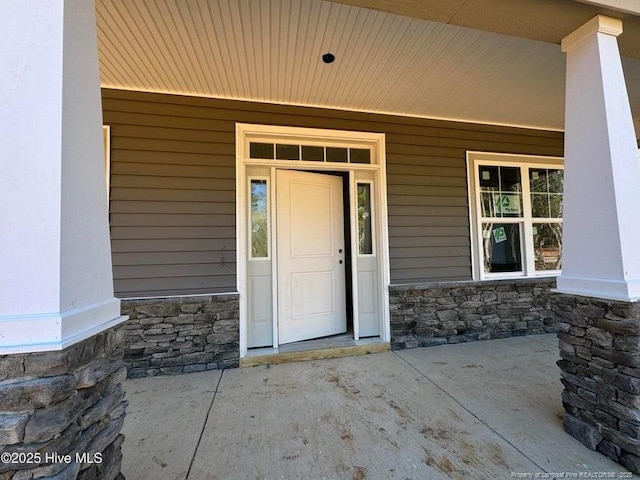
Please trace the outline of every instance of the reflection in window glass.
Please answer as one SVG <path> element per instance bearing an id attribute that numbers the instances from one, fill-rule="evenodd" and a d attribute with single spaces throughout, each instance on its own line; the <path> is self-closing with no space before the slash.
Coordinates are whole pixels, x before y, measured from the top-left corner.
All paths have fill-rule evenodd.
<path id="1" fill-rule="evenodd" d="M 267 180 L 251 180 L 251 191 L 250 195 L 251 205 L 251 258 L 263 258 L 268 257 L 268 229 L 267 194 Z"/>
<path id="2" fill-rule="evenodd" d="M 479 216 L 477 227 L 481 232 L 481 242 L 478 248 L 481 265 L 482 278 L 491 278 L 491 273 L 504 278 L 510 271 L 515 276 L 529 276 L 556 273 L 561 269 L 562 259 L 563 173 L 563 169 L 549 165 L 528 165 L 524 162 L 505 162 L 496 160 L 495 164 L 489 166 L 478 161 L 475 166 L 476 182 L 479 187 L 477 208 Z"/>
<path id="3" fill-rule="evenodd" d="M 256 159 L 297 160 L 319 162 L 330 162 L 362 164 L 371 164 L 372 160 L 371 148 L 352 148 L 329 146 L 292 144 L 286 144 L 282 143 L 278 144 L 255 142 L 250 142 L 249 147 L 249 158 Z M 505 185 L 508 185 L 508 171 L 502 176 L 506 175 Z"/>
<path id="4" fill-rule="evenodd" d="M 557 193 L 562 194 L 564 186 L 563 177 L 563 170 L 559 169 L 548 169 L 547 172 L 549 188 L 549 193 Z"/>
<path id="5" fill-rule="evenodd" d="M 539 194 L 531 193 L 532 215 L 534 217 L 538 217 L 545 218 L 550 217 L 549 198 L 549 194 Z"/>
<path id="6" fill-rule="evenodd" d="M 370 164 L 370 149 L 362 149 L 350 148 L 350 162 L 353 163 Z"/>
<path id="7" fill-rule="evenodd" d="M 485 273 L 508 272 L 522 272 L 521 234 L 521 223 L 482 223 L 483 237 L 484 269 Z"/>
<path id="8" fill-rule="evenodd" d="M 548 192 L 547 169 L 533 169 L 533 168 L 529 170 L 530 182 L 530 189 L 532 193 L 544 193 Z"/>
<path id="9" fill-rule="evenodd" d="M 274 159 L 274 145 L 272 144 L 252 142 L 250 144 L 250 158 L 255 159 Z"/>
<path id="10" fill-rule="evenodd" d="M 371 215 L 371 185 L 367 183 L 368 184 L 357 184 L 357 191 L 358 213 L 358 253 L 362 255 L 373 253 Z"/>
<path id="11" fill-rule="evenodd" d="M 563 218 L 563 198 L 562 194 L 550 194 L 549 197 L 550 213 L 550 217 L 555 218 Z"/>
<path id="12" fill-rule="evenodd" d="M 302 161 L 324 161 L 324 147 L 320 146 L 308 146 L 302 145 Z"/>
<path id="13" fill-rule="evenodd" d="M 505 191 L 510 191 L 517 192 L 521 191 L 520 168 L 518 167 L 499 167 L 500 173 L 500 190 L 504 192 Z"/>
<path id="14" fill-rule="evenodd" d="M 479 176 L 482 216 L 486 218 L 515 217 L 523 217 L 520 167 L 514 167 L 490 166 L 481 165 L 479 168 Z"/>
<path id="15" fill-rule="evenodd" d="M 326 150 L 326 162 L 335 162 L 346 163 L 348 160 L 348 152 L 347 148 L 327 147 Z"/>
<path id="16" fill-rule="evenodd" d="M 276 159 L 281 160 L 299 160 L 299 145 L 276 144 Z"/>
<path id="17" fill-rule="evenodd" d="M 533 237 L 535 261 L 535 269 L 538 271 L 551 270 L 560 270 L 562 262 L 562 223 L 533 223 Z"/>
<path id="18" fill-rule="evenodd" d="M 561 169 L 535 169 L 531 168 L 529 172 L 532 208 L 532 217 L 537 218 L 562 218 L 562 213 L 563 172 Z"/>
<path id="19" fill-rule="evenodd" d="M 499 190 L 499 181 L 498 168 L 500 167 L 494 166 L 483 166 L 485 165 L 479 167 L 480 177 L 480 186 L 481 190 L 486 191 L 490 191 Z"/>

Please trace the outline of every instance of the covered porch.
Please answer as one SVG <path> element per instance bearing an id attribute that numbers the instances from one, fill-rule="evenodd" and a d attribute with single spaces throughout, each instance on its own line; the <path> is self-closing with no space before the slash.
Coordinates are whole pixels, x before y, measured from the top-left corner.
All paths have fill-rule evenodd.
<path id="1" fill-rule="evenodd" d="M 559 331 L 562 378 L 565 429 L 585 444 L 634 470 L 640 471 L 640 256 L 638 132 L 640 125 L 640 14 L 634 1 L 525 1 L 512 11 L 492 0 L 448 2 L 328 2 L 317 0 L 151 2 L 60 0 L 3 3 L 0 23 L 12 39 L 0 48 L 8 66 L 0 75 L 3 134 L 0 204 L 7 226 L 0 243 L 0 379 L 2 448 L 102 452 L 108 461 L 0 465 L 0 478 L 64 476 L 118 478 L 125 406 L 123 378 L 221 370 L 195 378 L 222 378 L 255 348 L 326 335 L 322 327 L 300 337 L 292 321 L 286 338 L 283 326 L 298 307 L 303 317 L 341 305 L 336 333 L 377 338 L 382 346 L 400 349 Z M 279 247 L 290 232 L 303 231 L 302 247 L 339 227 L 331 272 L 318 290 L 316 278 L 309 281 L 302 297 L 279 279 L 286 266 Z M 292 172 L 309 174 L 331 186 L 331 221 L 318 230 L 312 207 L 300 214 L 301 222 L 280 223 L 287 206 L 306 203 L 275 197 L 271 189 L 294 185 Z M 415 397 L 426 396 L 460 405 L 457 415 L 475 425 L 474 414 L 423 373 L 419 352 L 381 354 L 392 372 L 415 354 Z M 438 445 L 439 425 L 424 423 L 429 442 L 420 469 L 454 475 L 475 462 L 473 455 L 450 460 Z M 492 467 L 535 468 L 548 473 L 541 461 L 519 452 L 516 441 L 498 436 L 507 453 L 496 453 Z M 378 407 L 385 418 L 398 415 L 398 433 L 415 418 L 404 407 L 420 412 L 420 403 L 406 398 Z M 338 377 L 327 381 L 348 397 L 358 394 Z M 222 411 L 219 421 L 240 426 L 237 411 Z M 368 356 L 350 360 L 366 376 Z M 541 245 L 541 231 L 552 231 L 554 244 Z M 535 199 L 541 199 L 547 214 L 533 214 Z M 485 434 L 493 438 L 497 429 L 479 421 Z M 234 372 L 238 377 L 258 375 L 258 369 Z M 253 186 L 268 199 L 252 201 Z M 189 461 L 193 472 L 199 458 L 195 449 Z M 253 223 L 254 206 L 266 223 Z M 261 232 L 266 232 L 258 249 L 252 241 Z M 329 364 L 310 364 L 323 374 Z M 318 299 L 336 300 L 327 308 Z M 366 475 L 362 469 L 344 475 Z"/>

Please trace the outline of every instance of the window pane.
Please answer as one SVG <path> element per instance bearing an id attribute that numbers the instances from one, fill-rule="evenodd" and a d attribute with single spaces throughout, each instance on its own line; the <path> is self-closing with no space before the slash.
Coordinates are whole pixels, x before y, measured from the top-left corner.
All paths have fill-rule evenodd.
<path id="1" fill-rule="evenodd" d="M 251 180 L 251 254 L 252 258 L 263 258 L 268 257 L 268 228 L 267 205 L 267 184 L 266 180 Z"/>
<path id="2" fill-rule="evenodd" d="M 500 190 L 504 192 L 505 191 L 512 191 L 517 192 L 521 191 L 520 168 L 518 167 L 499 167 L 500 171 Z"/>
<path id="3" fill-rule="evenodd" d="M 530 169 L 529 175 L 530 180 L 532 211 L 532 217 L 537 218 L 562 218 L 562 212 L 563 171 L 558 169 Z"/>
<path id="4" fill-rule="evenodd" d="M 553 170 L 549 169 L 547 174 L 548 178 L 549 190 L 550 193 L 556 193 L 563 194 L 563 170 Z"/>
<path id="5" fill-rule="evenodd" d="M 560 270 L 562 261 L 562 223 L 533 223 L 533 238 L 535 262 L 535 269 L 538 271 L 553 270 Z"/>
<path id="6" fill-rule="evenodd" d="M 274 144 L 259 143 L 251 142 L 250 145 L 250 158 L 263 159 L 274 159 Z"/>
<path id="7" fill-rule="evenodd" d="M 503 192 L 498 196 L 493 197 L 495 201 L 494 208 L 496 212 L 496 216 L 509 217 L 522 217 L 523 215 L 522 210 L 521 193 L 507 193 Z"/>
<path id="8" fill-rule="evenodd" d="M 485 273 L 508 272 L 518 272 L 522 271 L 521 237 L 521 224 L 491 223 L 482 223 L 483 237 L 484 267 Z"/>
<path id="9" fill-rule="evenodd" d="M 370 149 L 359 149 L 351 148 L 350 151 L 350 162 L 352 163 L 371 164 L 370 157 Z"/>
<path id="10" fill-rule="evenodd" d="M 482 166 L 479 166 L 479 180 L 481 192 L 482 210 L 483 217 L 523 217 L 520 169 L 519 167 Z"/>
<path id="11" fill-rule="evenodd" d="M 302 160 L 307 161 L 324 161 L 324 147 L 318 146 L 306 146 L 302 145 Z"/>
<path id="12" fill-rule="evenodd" d="M 370 184 L 357 184 L 357 191 L 358 213 L 358 238 L 359 240 L 358 253 L 362 255 L 365 254 L 373 254 L 372 238 L 371 215 L 371 199 Z"/>
<path id="13" fill-rule="evenodd" d="M 276 159 L 283 160 L 299 160 L 299 145 L 292 145 L 276 144 Z"/>
<path id="14" fill-rule="evenodd" d="M 326 147 L 326 162 L 337 162 L 346 163 L 348 158 L 347 155 L 347 148 Z"/>
<path id="15" fill-rule="evenodd" d="M 550 213 L 550 217 L 555 218 L 562 218 L 563 214 L 563 198 L 562 194 L 549 194 Z"/>
<path id="16" fill-rule="evenodd" d="M 549 198 L 548 194 L 544 193 L 542 194 L 531 194 L 532 210 L 532 217 L 549 218 Z"/>
<path id="17" fill-rule="evenodd" d="M 490 166 L 480 166 L 479 170 L 480 188 L 483 190 L 499 190 L 499 182 L 498 167 Z"/>
<path id="18" fill-rule="evenodd" d="M 544 193 L 548 192 L 547 169 L 530 169 L 529 173 L 530 181 L 530 186 L 531 192 L 540 193 L 544 192 Z"/>
<path id="19" fill-rule="evenodd" d="M 499 201 L 499 193 L 489 192 L 481 192 L 482 212 L 482 217 L 497 217 L 495 206 Z"/>

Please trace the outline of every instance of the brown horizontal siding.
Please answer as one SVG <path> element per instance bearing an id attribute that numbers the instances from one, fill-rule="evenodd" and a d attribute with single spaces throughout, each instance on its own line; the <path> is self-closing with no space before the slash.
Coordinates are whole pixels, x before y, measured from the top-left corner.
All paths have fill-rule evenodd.
<path id="1" fill-rule="evenodd" d="M 462 206 L 467 208 L 466 189 L 448 189 L 447 193 L 451 194 L 450 190 L 460 192 L 460 196 L 437 196 L 435 191 L 441 189 L 431 188 L 429 190 L 430 195 L 421 195 L 417 194 L 413 195 L 388 195 L 388 201 L 390 205 L 395 206 Z"/>
<path id="2" fill-rule="evenodd" d="M 432 267 L 428 268 L 428 275 L 425 275 L 424 268 L 405 268 L 403 269 L 391 267 L 391 278 L 402 278 L 402 281 L 396 283 L 417 283 L 427 281 L 463 280 L 470 280 L 470 267 L 466 266 L 460 267 Z"/>
<path id="3" fill-rule="evenodd" d="M 419 247 L 434 247 L 457 246 L 464 247 L 469 251 L 470 241 L 469 236 L 445 237 L 432 236 L 426 237 L 418 237 L 403 236 L 394 238 L 393 246 L 390 247 L 390 251 L 401 249 Z"/>
<path id="4" fill-rule="evenodd" d="M 122 175 L 115 173 L 111 175 L 111 188 L 116 189 L 121 187 L 138 188 L 171 188 L 183 190 L 198 190 L 200 189 L 209 191 L 209 198 L 215 198 L 216 192 L 225 190 L 230 191 L 235 191 L 235 181 L 231 179 L 203 178 L 194 177 L 190 178 L 144 175 Z"/>
<path id="5" fill-rule="evenodd" d="M 224 155 L 206 154 L 183 152 L 178 156 L 171 152 L 154 152 L 150 156 L 149 151 L 124 150 L 127 163 L 139 163 L 146 164 L 150 163 L 157 164 L 186 165 L 209 165 L 214 164 L 221 167 L 226 166 L 230 168 L 235 168 L 235 155 Z M 112 158 L 120 156 L 121 151 L 112 147 Z"/>
<path id="6" fill-rule="evenodd" d="M 116 137 L 112 136 L 112 148 L 119 150 L 140 150 L 150 152 L 194 153 L 199 153 L 223 155 L 235 155 L 235 145 L 211 142 L 199 142 L 179 140 L 152 139 L 124 137 Z"/>
<path id="7" fill-rule="evenodd" d="M 111 201 L 141 201 L 164 202 L 209 202 L 215 199 L 217 203 L 226 202 L 231 202 L 235 206 L 235 188 L 230 190 L 225 191 L 217 190 L 214 197 L 209 190 L 185 190 L 173 188 L 164 189 L 162 188 L 150 188 L 142 189 L 134 187 L 125 187 L 113 188 L 113 176 L 112 178 Z M 116 202 L 112 202 L 113 209 Z"/>
<path id="8" fill-rule="evenodd" d="M 163 254 L 174 252 L 224 251 L 229 251 L 231 247 L 235 247 L 235 234 L 228 238 L 220 238 L 212 239 L 208 238 L 200 239 L 136 239 L 112 239 L 112 251 L 115 259 L 116 254 L 123 255 L 131 254 L 134 258 L 140 253 L 158 253 Z M 128 264 L 135 264 L 129 258 Z"/>
<path id="9" fill-rule="evenodd" d="M 216 211 L 218 214 L 235 215 L 235 202 L 229 202 L 191 201 L 150 201 L 146 200 L 134 201 L 121 200 L 115 203 L 111 210 L 112 218 L 116 214 L 127 214 L 131 215 L 136 214 L 208 214 L 212 211 Z"/>
<path id="10" fill-rule="evenodd" d="M 122 214 L 116 214 L 112 213 L 110 219 L 111 227 L 138 227 L 163 227 L 167 225 L 171 225 L 175 227 L 235 227 L 235 220 L 232 215 L 224 214 L 211 215 L 194 213 L 184 214 L 170 214 L 152 213 L 134 214 L 130 213 Z"/>
<path id="11" fill-rule="evenodd" d="M 464 257 L 468 255 L 469 249 L 468 243 L 463 246 L 431 246 L 397 247 L 390 249 L 390 258 L 393 259 L 407 258 L 411 259 L 418 258 L 455 257 Z"/>
<path id="12" fill-rule="evenodd" d="M 151 265 L 133 265 L 115 266 L 113 271 L 117 273 L 118 278 L 127 279 L 159 278 L 166 277 L 209 277 L 213 271 L 220 271 L 227 274 L 233 274 L 236 268 L 235 263 L 231 263 L 227 261 L 221 261 L 214 263 L 208 263 L 186 264 L 178 263 L 172 264 L 172 269 L 166 269 L 164 262 L 159 264 Z"/>
<path id="13" fill-rule="evenodd" d="M 193 265 L 206 264 L 219 264 L 226 263 L 224 259 L 229 255 L 225 250 L 211 250 L 211 245 L 208 245 L 208 249 L 204 250 L 189 250 L 185 251 L 177 250 L 146 252 L 148 251 L 119 253 L 117 257 L 117 261 L 114 266 L 158 265 L 169 263 L 173 265 L 178 265 L 189 264 Z M 185 245 L 186 248 L 190 248 L 190 245 Z"/>
<path id="14" fill-rule="evenodd" d="M 120 240 L 125 239 L 156 239 L 160 238 L 169 239 L 202 239 L 235 238 L 235 227 L 182 226 L 169 225 L 167 226 L 112 226 L 111 231 L 111 238 Z"/>
<path id="15" fill-rule="evenodd" d="M 213 170 L 210 166 L 190 165 L 181 164 L 177 165 L 171 165 L 152 163 L 135 163 L 119 162 L 114 164 L 113 175 L 132 175 L 151 176 L 183 177 L 206 178 L 229 179 L 234 179 L 236 170 L 232 167 L 218 167 Z"/>
<path id="16" fill-rule="evenodd" d="M 425 188 L 421 185 L 407 185 L 390 183 L 388 178 L 388 193 L 389 197 L 394 196 L 401 202 L 400 197 L 405 197 L 405 201 L 412 202 L 414 201 L 419 202 L 418 197 L 425 197 Z M 431 185 L 428 190 L 429 196 L 439 198 L 457 198 L 466 197 L 467 193 L 467 185 L 458 187 L 446 186 L 443 187 Z M 416 203 L 414 204 L 418 205 L 421 203 Z M 409 203 L 410 205 L 414 203 Z"/>
<path id="17" fill-rule="evenodd" d="M 537 155 L 562 156 L 562 133 L 554 132 L 312 108 L 109 90 L 103 90 L 104 122 L 111 125 L 112 167 L 110 208 L 115 288 L 120 296 L 145 296 L 236 291 L 235 211 L 235 122 L 377 132 L 386 133 L 391 274 L 392 283 L 438 280 L 471 279 L 471 267 L 465 154 L 468 150 Z"/>
<path id="18" fill-rule="evenodd" d="M 440 205 L 436 206 L 426 205 L 394 205 L 389 208 L 389 219 L 396 217 L 403 217 L 408 216 L 412 217 L 425 216 L 431 216 L 436 217 L 440 216 L 447 217 L 453 217 L 464 216 L 468 214 L 468 209 L 464 206 L 444 206 Z"/>

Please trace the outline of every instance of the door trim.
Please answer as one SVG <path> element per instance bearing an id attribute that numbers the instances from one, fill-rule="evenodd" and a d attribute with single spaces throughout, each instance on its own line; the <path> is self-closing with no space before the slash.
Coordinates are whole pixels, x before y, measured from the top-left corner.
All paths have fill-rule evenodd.
<path id="1" fill-rule="evenodd" d="M 388 234 L 386 166 L 385 133 L 376 133 L 244 124 L 236 123 L 236 250 L 237 282 L 240 299 L 240 358 L 246 357 L 248 348 L 247 254 L 248 209 L 247 200 L 247 167 L 265 167 L 270 169 L 272 190 L 270 194 L 275 198 L 275 168 L 282 169 L 349 172 L 350 215 L 349 226 L 351 231 L 353 308 L 354 339 L 357 340 L 358 327 L 357 242 L 357 208 L 355 192 L 358 172 L 371 176 L 376 188 L 374 202 L 377 219 L 376 235 L 378 240 L 378 288 L 380 315 L 380 336 L 382 341 L 390 342 L 389 285 L 390 281 Z M 250 141 L 278 143 L 298 143 L 309 142 L 326 145 L 364 147 L 371 148 L 371 164 L 318 162 L 283 160 L 257 160 L 249 158 L 249 145 Z M 271 252 L 277 251 L 276 209 L 271 209 L 272 234 Z M 273 348 L 277 348 L 277 301 L 273 301 Z M 272 291 L 276 296 L 277 274 L 276 261 L 272 254 Z"/>

